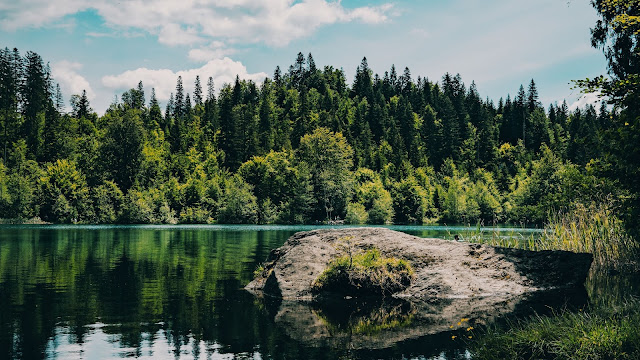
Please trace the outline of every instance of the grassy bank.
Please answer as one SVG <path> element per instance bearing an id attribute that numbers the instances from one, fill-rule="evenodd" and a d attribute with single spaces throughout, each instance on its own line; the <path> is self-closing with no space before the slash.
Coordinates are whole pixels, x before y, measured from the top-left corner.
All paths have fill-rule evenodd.
<path id="1" fill-rule="evenodd" d="M 634 359 L 640 358 L 640 327 L 637 326 L 640 321 L 639 303 L 631 302 L 623 308 L 573 313 L 568 311 L 552 316 L 535 316 L 529 319 L 509 324 L 508 330 L 495 327 L 487 329 L 471 346 L 474 359 Z"/>
<path id="2" fill-rule="evenodd" d="M 625 231 L 622 223 L 615 215 L 609 202 L 588 206 L 578 205 L 570 212 L 552 214 L 540 237 L 526 237 L 515 235 L 506 236 L 475 234 L 468 241 L 489 243 L 496 246 L 516 247 L 533 250 L 564 250 L 594 254 L 594 265 L 585 285 L 590 296 L 590 306 L 577 312 L 564 311 L 546 316 L 535 316 L 509 323 L 505 326 L 494 326 L 483 330 L 475 336 L 477 341 L 470 345 L 475 359 L 640 359 L 640 302 L 631 296 L 633 285 L 623 282 L 634 277 L 626 274 L 638 270 L 637 261 L 638 245 Z M 622 271 L 624 276 L 611 277 L 613 269 Z"/>

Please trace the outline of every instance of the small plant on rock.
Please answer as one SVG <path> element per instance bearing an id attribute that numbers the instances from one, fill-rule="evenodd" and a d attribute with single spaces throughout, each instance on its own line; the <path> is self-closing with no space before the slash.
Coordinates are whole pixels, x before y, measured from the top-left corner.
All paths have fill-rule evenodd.
<path id="1" fill-rule="evenodd" d="M 389 295 L 404 290 L 411 282 L 414 272 L 408 261 L 390 257 L 383 257 L 377 248 L 373 248 L 356 254 L 350 252 L 330 262 L 327 268 L 315 281 L 312 288 L 315 293 L 327 292 L 350 296 L 371 295 Z"/>

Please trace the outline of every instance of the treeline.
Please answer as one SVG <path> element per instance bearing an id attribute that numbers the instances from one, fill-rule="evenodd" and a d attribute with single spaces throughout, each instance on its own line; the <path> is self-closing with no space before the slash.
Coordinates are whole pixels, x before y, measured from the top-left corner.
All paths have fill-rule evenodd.
<path id="1" fill-rule="evenodd" d="M 551 211 L 565 210 L 577 202 L 587 203 L 617 191 L 604 174 L 607 168 L 595 159 L 601 158 L 607 143 L 602 135 L 616 115 L 603 105 L 597 111 L 592 105 L 570 112 L 566 103 L 542 107 L 534 80 L 514 96 L 494 102 L 481 97 L 474 83 L 467 87 L 459 75 L 446 74 L 438 83 L 422 77 L 414 79 L 408 67 L 399 75 L 394 66 L 382 76 L 373 73 L 364 58 L 350 86 L 343 71 L 329 66 L 317 68 L 311 54 L 306 57 L 301 53 L 285 73 L 279 68 L 260 85 L 237 78 L 233 84 L 223 84 L 217 94 L 211 77 L 204 88 L 197 76 L 193 95 L 185 92 L 181 77 L 163 113 L 152 88 L 148 103 L 142 82 L 120 96 L 101 117 L 91 109 L 86 93 L 71 96 L 71 112 L 64 112 L 62 96 L 41 57 L 30 51 L 23 56 L 6 48 L 0 52 L 0 113 L 3 154 L 0 166 L 0 218 L 39 218 L 52 222 L 111 223 L 313 223 L 339 219 L 357 223 L 485 222 L 543 223 Z"/>

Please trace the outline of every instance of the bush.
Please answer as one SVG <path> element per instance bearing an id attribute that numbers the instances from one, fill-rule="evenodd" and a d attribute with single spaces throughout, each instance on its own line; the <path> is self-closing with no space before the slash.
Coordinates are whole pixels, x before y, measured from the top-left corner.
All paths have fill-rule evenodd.
<path id="1" fill-rule="evenodd" d="M 108 181 L 104 181 L 102 184 L 92 189 L 91 193 L 94 206 L 94 217 L 93 222 L 98 223 L 115 223 L 119 219 L 124 196 L 122 192 L 114 182 Z"/>
<path id="2" fill-rule="evenodd" d="M 207 224 L 213 222 L 213 220 L 210 215 L 208 211 L 199 207 L 186 207 L 181 211 L 179 218 L 179 222 L 185 224 Z"/>
<path id="3" fill-rule="evenodd" d="M 330 292 L 353 296 L 364 295 L 389 295 L 405 289 L 410 283 L 413 276 L 413 269 L 407 261 L 394 258 L 382 257 L 378 249 L 373 248 L 359 254 L 342 256 L 330 262 L 327 268 L 314 282 L 312 288 L 315 293 Z"/>
<path id="4" fill-rule="evenodd" d="M 363 204 L 357 203 L 349 203 L 346 210 L 345 223 L 348 224 L 363 224 L 367 223 L 368 215 Z"/>
<path id="5" fill-rule="evenodd" d="M 244 224 L 250 224 L 257 223 L 258 219 L 258 207 L 256 198 L 252 191 L 252 186 L 247 184 L 238 174 L 229 180 L 225 185 L 222 201 L 222 205 L 220 208 L 217 219 L 219 223 L 235 224 L 239 223 Z"/>
<path id="6" fill-rule="evenodd" d="M 428 203 L 427 198 L 427 192 L 421 187 L 413 176 L 411 176 L 401 181 L 394 186 L 393 205 L 395 216 L 395 223 L 404 224 L 422 224 L 425 216 Z"/>

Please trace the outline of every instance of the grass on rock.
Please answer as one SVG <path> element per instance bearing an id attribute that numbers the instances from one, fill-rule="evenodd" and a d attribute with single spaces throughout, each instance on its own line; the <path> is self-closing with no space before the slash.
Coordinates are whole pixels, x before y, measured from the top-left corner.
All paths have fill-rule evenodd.
<path id="1" fill-rule="evenodd" d="M 376 247 L 356 254 L 345 255 L 331 261 L 327 268 L 315 281 L 313 285 L 313 291 L 317 293 L 328 292 L 351 296 L 370 295 L 389 295 L 404 289 L 409 285 L 414 273 L 412 268 L 407 261 L 391 257 L 383 257 Z"/>

